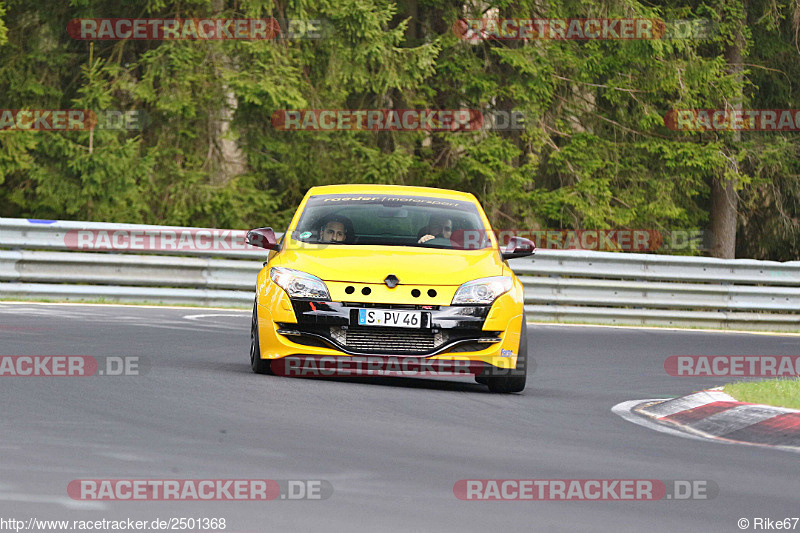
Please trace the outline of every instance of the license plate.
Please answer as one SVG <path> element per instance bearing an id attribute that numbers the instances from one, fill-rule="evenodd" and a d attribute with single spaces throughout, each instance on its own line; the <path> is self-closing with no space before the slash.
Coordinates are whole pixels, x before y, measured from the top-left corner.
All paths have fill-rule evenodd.
<path id="1" fill-rule="evenodd" d="M 387 310 L 373 309 L 360 309 L 358 316 L 358 325 L 365 326 L 383 326 L 413 328 L 422 328 L 422 311 Z"/>

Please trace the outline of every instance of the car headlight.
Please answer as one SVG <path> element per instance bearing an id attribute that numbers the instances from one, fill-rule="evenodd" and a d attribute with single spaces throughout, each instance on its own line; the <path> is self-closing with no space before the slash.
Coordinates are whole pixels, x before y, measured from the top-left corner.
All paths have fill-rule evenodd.
<path id="1" fill-rule="evenodd" d="M 290 298 L 306 298 L 318 300 L 330 300 L 330 296 L 327 288 L 324 282 L 319 278 L 310 274 L 296 270 L 280 267 L 273 267 L 270 271 L 270 276 L 272 280 L 285 291 Z"/>
<path id="2" fill-rule="evenodd" d="M 466 304 L 481 305 L 488 305 L 493 303 L 496 298 L 512 289 L 513 283 L 511 277 L 499 276 L 495 276 L 474 280 L 463 284 L 459 287 L 454 296 L 451 305 L 462 305 Z"/>

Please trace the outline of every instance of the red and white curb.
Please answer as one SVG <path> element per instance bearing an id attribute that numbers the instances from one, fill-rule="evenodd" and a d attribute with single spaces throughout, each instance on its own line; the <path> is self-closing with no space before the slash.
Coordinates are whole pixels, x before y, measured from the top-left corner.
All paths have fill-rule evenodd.
<path id="1" fill-rule="evenodd" d="M 775 447 L 800 453 L 800 410 L 740 402 L 716 388 L 673 399 L 636 400 L 617 404 L 611 411 L 632 422 L 655 430 L 688 438 L 709 439 L 723 442 Z"/>

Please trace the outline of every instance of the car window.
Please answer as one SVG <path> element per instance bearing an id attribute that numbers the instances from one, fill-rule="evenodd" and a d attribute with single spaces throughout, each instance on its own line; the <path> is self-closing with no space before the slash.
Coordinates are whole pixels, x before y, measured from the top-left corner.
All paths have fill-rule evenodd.
<path id="1" fill-rule="evenodd" d="M 292 234 L 292 239 L 311 243 L 328 242 L 320 233 L 328 223 L 342 224 L 348 227 L 346 239 L 333 244 L 415 246 L 431 248 L 479 249 L 492 246 L 476 206 L 473 202 L 430 197 L 398 195 L 380 195 L 337 194 L 333 195 L 316 195 L 309 198 L 301 215 L 296 229 Z"/>

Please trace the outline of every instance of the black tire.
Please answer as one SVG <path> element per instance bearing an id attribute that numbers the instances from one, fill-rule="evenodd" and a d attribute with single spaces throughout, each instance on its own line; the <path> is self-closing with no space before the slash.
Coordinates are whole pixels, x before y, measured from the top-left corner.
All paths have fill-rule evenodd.
<path id="1" fill-rule="evenodd" d="M 527 359 L 527 329 L 525 316 L 523 313 L 522 322 L 516 367 L 510 370 L 494 369 L 490 372 L 494 374 L 502 372 L 505 375 L 495 376 L 483 376 L 481 381 L 488 385 L 490 391 L 494 393 L 511 393 L 520 392 L 525 389 L 528 362 Z"/>
<path id="2" fill-rule="evenodd" d="M 258 331 L 257 300 L 255 301 L 253 311 L 251 325 L 250 361 L 253 372 L 260 374 L 273 374 L 271 367 L 271 361 L 262 359 L 260 356 L 260 347 Z"/>

